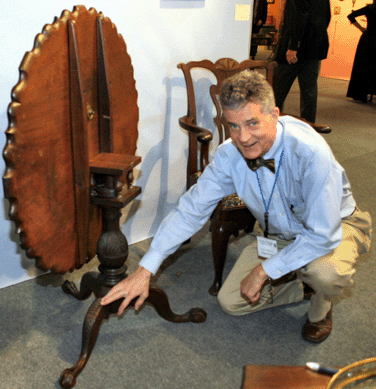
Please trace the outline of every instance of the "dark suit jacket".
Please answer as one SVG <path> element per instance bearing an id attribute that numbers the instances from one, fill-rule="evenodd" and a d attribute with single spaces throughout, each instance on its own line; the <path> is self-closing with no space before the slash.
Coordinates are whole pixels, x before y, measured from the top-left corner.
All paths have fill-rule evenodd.
<path id="1" fill-rule="evenodd" d="M 252 33 L 256 33 L 260 30 L 261 26 L 256 26 L 257 22 L 261 20 L 263 26 L 265 23 L 267 18 L 268 6 L 267 0 L 254 0 L 253 18 L 253 22 Z"/>
<path id="2" fill-rule="evenodd" d="M 330 0 L 286 0 L 281 35 L 278 42 L 274 59 L 279 63 L 286 63 L 286 53 L 288 49 L 293 50 L 297 50 L 297 56 L 299 61 L 316 60 L 326 59 L 329 46 L 329 42 L 327 30 L 331 17 Z"/>

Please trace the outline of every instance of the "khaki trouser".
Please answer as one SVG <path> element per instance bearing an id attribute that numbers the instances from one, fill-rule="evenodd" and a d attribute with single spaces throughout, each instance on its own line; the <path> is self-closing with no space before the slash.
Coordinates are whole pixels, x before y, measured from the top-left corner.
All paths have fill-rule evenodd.
<path id="1" fill-rule="evenodd" d="M 355 272 L 354 265 L 358 256 L 370 249 L 372 230 L 369 212 L 361 212 L 357 207 L 353 214 L 342 221 L 343 239 L 339 246 L 330 253 L 313 261 L 296 271 L 297 278 L 284 284 L 272 287 L 271 292 L 274 298 L 270 299 L 270 285 L 264 285 L 259 302 L 255 304 L 250 304 L 240 294 L 240 282 L 257 266 L 262 262 L 257 253 L 256 233 L 249 236 L 250 244 L 244 250 L 234 266 L 219 292 L 218 301 L 222 309 L 227 313 L 233 315 L 241 315 L 276 306 L 302 301 L 304 296 L 302 282 L 312 287 L 316 293 L 311 297 L 308 318 L 311 322 L 318 322 L 325 317 L 331 306 L 331 301 L 341 295 L 344 290 L 353 284 L 352 276 Z M 279 251 L 292 242 L 282 240 L 275 236 L 269 236 L 277 241 Z"/>

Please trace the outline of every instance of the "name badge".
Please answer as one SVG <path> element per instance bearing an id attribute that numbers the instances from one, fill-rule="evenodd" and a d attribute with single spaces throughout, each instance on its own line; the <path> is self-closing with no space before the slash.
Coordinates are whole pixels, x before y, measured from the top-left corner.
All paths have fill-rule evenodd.
<path id="1" fill-rule="evenodd" d="M 257 242 L 258 256 L 262 258 L 268 258 L 278 253 L 277 241 L 275 240 L 263 237 L 257 236 Z"/>

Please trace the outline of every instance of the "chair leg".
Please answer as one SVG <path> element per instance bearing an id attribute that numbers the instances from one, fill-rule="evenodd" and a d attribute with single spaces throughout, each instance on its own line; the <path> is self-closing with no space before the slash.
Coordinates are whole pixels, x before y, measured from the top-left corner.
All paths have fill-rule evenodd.
<path id="1" fill-rule="evenodd" d="M 212 220 L 211 230 L 212 238 L 212 245 L 213 261 L 215 273 L 215 277 L 212 285 L 209 289 L 209 293 L 214 296 L 217 295 L 222 285 L 222 278 L 223 272 L 227 251 L 227 247 L 230 236 L 233 235 L 237 236 L 239 231 L 237 223 L 230 221 L 223 221 L 219 220 L 214 217 Z"/>

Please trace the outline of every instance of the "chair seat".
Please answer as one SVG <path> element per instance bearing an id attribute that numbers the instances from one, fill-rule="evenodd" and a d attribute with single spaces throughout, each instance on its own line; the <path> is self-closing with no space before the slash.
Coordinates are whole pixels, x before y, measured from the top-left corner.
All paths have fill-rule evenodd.
<path id="1" fill-rule="evenodd" d="M 236 193 L 232 194 L 223 198 L 220 202 L 221 207 L 224 208 L 232 208 L 242 206 L 246 207 L 245 206 L 244 202 L 240 199 Z"/>
<path id="2" fill-rule="evenodd" d="M 223 209 L 227 209 L 237 207 L 245 207 L 245 206 L 244 202 L 240 199 L 236 193 L 226 196 L 219 202 L 219 206 Z M 194 179 L 196 183 L 198 179 L 199 178 L 203 172 L 199 171 L 194 174 Z"/>

